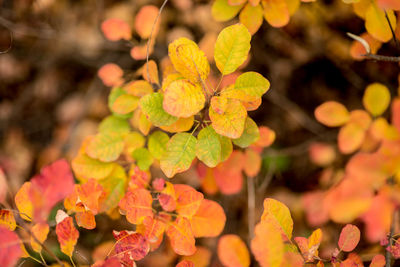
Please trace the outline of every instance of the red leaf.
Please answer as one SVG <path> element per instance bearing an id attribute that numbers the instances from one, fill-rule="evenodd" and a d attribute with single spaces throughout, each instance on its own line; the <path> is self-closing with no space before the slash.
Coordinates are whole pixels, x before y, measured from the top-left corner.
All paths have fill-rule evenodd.
<path id="1" fill-rule="evenodd" d="M 178 267 L 195 267 L 194 263 L 192 261 L 186 260 L 184 260 L 180 262 L 175 266 Z"/>
<path id="2" fill-rule="evenodd" d="M 117 241 L 115 247 L 115 251 L 116 255 L 115 256 L 120 259 L 120 261 L 128 266 L 135 266 L 134 262 L 142 259 L 146 256 L 149 251 L 150 247 L 148 242 L 146 238 L 141 234 L 128 231 L 123 231 L 119 232 L 115 231 L 113 233 L 114 237 Z"/>
<path id="3" fill-rule="evenodd" d="M 13 232 L 2 226 L 0 226 L 0 266 L 6 267 L 10 267 L 15 266 L 15 265 L 22 254 L 21 246 L 21 242 L 17 234 Z"/>
<path id="4" fill-rule="evenodd" d="M 339 238 L 338 245 L 340 249 L 346 252 L 350 252 L 351 251 L 356 247 L 360 239 L 360 233 L 359 229 L 355 226 L 350 224 L 347 224 L 342 230 Z"/>
<path id="5" fill-rule="evenodd" d="M 64 211 L 60 210 L 58 210 L 56 217 L 56 221 L 57 223 L 56 228 L 56 232 L 57 238 L 60 244 L 61 250 L 62 252 L 71 257 L 72 257 L 73 251 L 79 237 L 79 233 L 74 226 L 72 217 L 69 217 Z"/>

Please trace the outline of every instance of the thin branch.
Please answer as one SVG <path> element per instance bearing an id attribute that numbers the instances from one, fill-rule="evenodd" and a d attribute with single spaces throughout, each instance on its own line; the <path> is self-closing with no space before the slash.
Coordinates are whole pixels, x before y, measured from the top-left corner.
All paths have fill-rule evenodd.
<path id="1" fill-rule="evenodd" d="M 249 231 L 248 235 L 249 241 L 249 245 L 254 235 L 255 215 L 255 192 L 254 177 L 247 177 L 247 192 L 248 198 L 247 202 L 248 204 L 248 231 Z"/>
<path id="2" fill-rule="evenodd" d="M 400 61 L 400 57 L 387 56 L 379 55 L 370 54 L 361 55 L 367 59 L 378 61 L 382 61 L 389 62 L 399 63 Z"/>
<path id="3" fill-rule="evenodd" d="M 389 18 L 387 13 L 385 9 L 384 14 L 385 12 L 385 17 L 389 25 L 394 41 L 397 47 L 399 47 L 399 45 L 396 37 L 395 32 Z"/>
<path id="4" fill-rule="evenodd" d="M 159 18 L 161 15 L 162 11 L 167 3 L 168 1 L 169 0 L 164 0 L 164 1 L 160 8 L 156 18 L 152 26 L 152 27 L 149 38 L 147 43 L 146 50 L 146 67 L 147 77 L 149 81 L 151 81 L 150 77 L 149 66 L 149 55 L 150 45 L 152 40 L 153 32 L 155 28 Z"/>
<path id="5" fill-rule="evenodd" d="M 389 243 L 388 244 L 386 248 L 390 247 L 393 245 L 393 241 L 392 238 L 394 234 L 394 231 L 395 223 L 397 215 L 397 211 L 396 209 L 393 213 L 392 221 L 388 238 Z M 385 259 L 386 263 L 385 267 L 391 267 L 391 252 L 388 250 L 386 250 L 385 255 Z"/>

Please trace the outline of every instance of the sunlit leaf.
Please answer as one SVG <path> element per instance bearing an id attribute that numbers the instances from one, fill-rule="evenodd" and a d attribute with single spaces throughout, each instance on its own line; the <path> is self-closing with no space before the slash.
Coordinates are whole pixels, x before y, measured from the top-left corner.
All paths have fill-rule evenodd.
<path id="1" fill-rule="evenodd" d="M 289 240 L 290 240 L 292 236 L 293 226 L 293 221 L 289 210 L 286 205 L 279 201 L 270 198 L 266 198 L 263 203 L 264 209 L 261 219 L 263 221 L 270 221 L 281 233 L 284 236 Z"/>
<path id="2" fill-rule="evenodd" d="M 76 244 L 79 237 L 79 233 L 74 226 L 72 217 L 69 217 L 64 211 L 60 210 L 57 211 L 56 220 L 57 223 L 56 228 L 56 233 L 58 241 L 60 245 L 61 249 L 62 252 L 70 257 L 72 257 L 73 252 Z"/>
<path id="3" fill-rule="evenodd" d="M 46 239 L 49 232 L 49 225 L 46 223 L 37 223 L 39 224 L 35 224 L 31 229 L 32 234 L 34 235 L 39 242 L 43 244 Z M 36 252 L 41 252 L 42 248 L 42 247 L 32 236 L 30 241 L 32 249 Z"/>
<path id="4" fill-rule="evenodd" d="M 212 15 L 216 21 L 226 21 L 231 19 L 235 17 L 239 12 L 243 6 L 244 4 L 236 6 L 233 6 L 229 5 L 228 0 L 217 0 L 213 2 L 212 9 Z"/>
<path id="5" fill-rule="evenodd" d="M 245 148 L 256 142 L 260 137 L 259 131 L 257 125 L 250 117 L 246 117 L 244 128 L 242 135 L 238 138 L 237 139 L 233 139 L 233 143 L 238 146 L 242 148 Z"/>
<path id="6" fill-rule="evenodd" d="M 145 80 L 150 83 L 160 85 L 159 76 L 157 65 L 155 61 L 153 60 L 149 60 L 149 62 L 145 64 L 144 65 L 142 68 L 142 75 Z"/>
<path id="7" fill-rule="evenodd" d="M 153 217 L 154 215 L 152 209 L 152 205 L 153 199 L 149 191 L 145 189 L 140 189 L 140 188 L 132 191 L 128 191 L 123 198 L 119 201 L 119 206 L 122 211 L 126 212 L 126 216 L 127 220 L 133 224 L 139 224 L 146 216 Z"/>
<path id="8" fill-rule="evenodd" d="M 240 14 L 239 17 L 241 23 L 247 27 L 247 28 L 250 32 L 252 34 L 256 33 L 262 24 L 263 20 L 263 10 L 261 6 L 261 5 L 254 6 L 248 2 Z"/>
<path id="9" fill-rule="evenodd" d="M 176 211 L 179 215 L 191 218 L 193 216 L 194 216 L 200 207 L 202 202 L 204 198 L 203 194 L 199 192 L 190 186 L 182 184 L 175 184 L 174 187 L 176 200 L 177 204 Z"/>
<path id="10" fill-rule="evenodd" d="M 195 241 L 189 220 L 184 217 L 178 217 L 175 221 L 168 226 L 166 233 L 170 240 L 173 251 L 179 255 L 191 255 L 196 252 Z"/>
<path id="11" fill-rule="evenodd" d="M 105 133 L 100 133 L 95 136 L 90 142 L 86 148 L 86 151 L 89 156 L 95 159 L 105 162 L 110 162 L 115 160 L 119 157 L 123 150 L 124 146 L 124 141 L 121 135 L 109 132 Z"/>
<path id="12" fill-rule="evenodd" d="M 225 235 L 220 238 L 218 242 L 218 257 L 224 266 L 229 267 L 246 267 L 250 266 L 250 255 L 245 243 L 241 240 L 239 236 L 231 234 L 229 235 Z"/>
<path id="13" fill-rule="evenodd" d="M 225 111 L 227 107 L 228 103 L 228 99 L 225 97 L 218 96 L 214 96 L 211 98 L 211 102 L 210 105 L 213 110 L 217 113 L 219 114 L 223 114 Z"/>
<path id="14" fill-rule="evenodd" d="M 278 0 L 269 0 L 267 1 L 263 1 L 261 2 L 264 10 L 264 17 L 269 24 L 274 27 L 282 27 L 288 24 L 290 17 L 289 8 L 286 1 Z"/>
<path id="15" fill-rule="evenodd" d="M 29 221 L 33 218 L 33 214 L 34 210 L 33 204 L 30 198 L 30 194 L 31 182 L 25 182 L 20 188 L 16 194 L 14 200 L 19 212 L 20 212 L 22 218 Z"/>
<path id="16" fill-rule="evenodd" d="M 240 91 L 244 93 L 244 98 L 240 100 L 249 101 L 254 101 L 258 99 L 264 95 L 270 88 L 270 84 L 268 80 L 264 78 L 261 74 L 254 72 L 245 72 L 237 78 L 234 86 L 234 90 Z"/>
<path id="17" fill-rule="evenodd" d="M 163 107 L 166 112 L 173 116 L 187 118 L 198 113 L 199 111 L 203 109 L 205 102 L 205 97 L 201 87 L 198 83 L 193 83 L 188 80 L 178 80 L 171 83 L 165 90 L 163 102 Z"/>
<path id="18" fill-rule="evenodd" d="M 142 259 L 146 256 L 150 248 L 148 243 L 145 237 L 141 234 L 128 231 L 125 230 L 120 232 L 113 231 L 114 238 L 116 239 L 115 251 L 116 255 L 114 255 L 126 266 L 136 266 L 135 261 Z"/>
<path id="19" fill-rule="evenodd" d="M 151 154 L 148 149 L 144 148 L 137 148 L 137 149 L 133 151 L 132 156 L 135 160 L 138 167 L 142 170 L 148 170 L 153 163 L 154 160 L 152 155 Z"/>
<path id="20" fill-rule="evenodd" d="M 370 34 L 376 39 L 382 42 L 386 42 L 392 39 L 392 34 L 390 28 L 386 19 L 384 10 L 379 8 L 376 3 L 372 2 L 366 11 L 365 16 L 365 26 L 369 34 Z M 396 18 L 394 12 L 391 10 L 386 10 L 390 23 L 395 30 L 397 24 L 396 23 Z"/>
<path id="21" fill-rule="evenodd" d="M 177 133 L 169 140 L 166 147 L 166 151 L 163 155 L 160 161 L 160 166 L 163 171 L 167 177 L 171 178 L 176 174 L 187 170 L 190 166 L 192 162 L 196 155 L 195 151 L 197 140 L 195 137 L 188 133 Z"/>
<path id="22" fill-rule="evenodd" d="M 206 80 L 210 71 L 210 67 L 207 58 L 204 53 L 204 52 L 200 50 L 196 43 L 186 38 L 182 37 L 169 44 L 168 51 L 169 56 L 172 63 L 177 71 L 192 82 L 197 82 Z"/>
<path id="23" fill-rule="evenodd" d="M 261 267 L 279 267 L 283 261 L 284 251 L 284 246 L 281 234 L 279 231 L 276 231 L 276 226 L 267 221 L 262 220 L 255 228 L 255 236 L 251 242 L 251 249 L 256 259 Z"/>
<path id="24" fill-rule="evenodd" d="M 390 103 L 390 93 L 389 89 L 385 86 L 381 84 L 377 83 L 376 83 L 369 85 L 366 89 L 363 98 L 363 104 L 366 109 L 374 116 L 378 116 L 382 114 L 388 107 Z"/>
<path id="25" fill-rule="evenodd" d="M 5 227 L 12 231 L 14 231 L 16 227 L 16 223 L 15 218 L 13 212 L 9 210 L 1 209 L 0 212 L 0 225 L 1 227 Z"/>
<path id="26" fill-rule="evenodd" d="M 223 114 L 219 114 L 212 109 L 213 108 L 209 109 L 209 115 L 212 122 L 212 126 L 216 132 L 224 136 L 231 138 L 239 138 L 242 134 L 244 130 L 245 126 L 246 116 L 247 118 L 247 112 L 243 105 L 241 104 L 239 100 L 229 99 L 226 110 Z"/>
<path id="27" fill-rule="evenodd" d="M 129 94 L 137 97 L 141 97 L 145 95 L 153 93 L 153 88 L 149 82 L 144 80 L 136 80 L 138 81 L 133 81 L 129 83 L 124 85 L 122 89 L 126 91 Z"/>
<path id="28" fill-rule="evenodd" d="M 350 116 L 350 114 L 345 106 L 337 102 L 332 101 L 328 101 L 317 107 L 314 114 L 317 120 L 321 123 L 327 126 L 331 127 L 335 127 L 340 126 L 344 124 L 349 120 Z"/>
<path id="29" fill-rule="evenodd" d="M 221 162 L 222 162 L 228 159 L 231 154 L 233 150 L 233 146 L 231 141 L 232 140 L 224 136 L 220 135 L 219 134 L 219 138 L 221 146 Z"/>
<path id="30" fill-rule="evenodd" d="M 199 208 L 196 213 L 191 219 L 190 221 L 194 236 L 197 237 L 214 237 L 219 235 L 223 231 L 226 221 L 226 217 L 223 208 L 216 202 L 211 200 L 203 199 Z"/>
<path id="31" fill-rule="evenodd" d="M 356 226 L 349 224 L 347 224 L 342 230 L 339 238 L 338 245 L 340 249 L 346 252 L 349 252 L 353 250 L 357 245 L 360 239 L 360 231 Z"/>
<path id="32" fill-rule="evenodd" d="M 129 113 L 133 111 L 138 107 L 139 99 L 138 97 L 127 94 L 122 94 L 124 95 L 119 96 L 114 102 L 112 106 L 112 111 L 119 114 L 124 115 Z"/>
<path id="33" fill-rule="evenodd" d="M 101 24 L 101 29 L 103 32 L 106 38 L 111 41 L 118 41 L 122 39 L 129 40 L 132 38 L 132 35 L 130 26 L 124 21 L 120 19 L 116 18 L 110 18 L 112 19 L 108 19 Z"/>
<path id="34" fill-rule="evenodd" d="M 352 153 L 357 150 L 361 146 L 365 136 L 365 130 L 363 130 L 359 125 L 350 122 L 341 128 L 338 135 L 338 147 L 341 153 L 348 154 Z"/>
<path id="35" fill-rule="evenodd" d="M 257 129 L 259 129 L 260 137 L 254 144 L 255 146 L 262 147 L 267 147 L 269 146 L 275 141 L 276 135 L 274 131 L 268 127 L 264 126 L 261 126 Z"/>
<path id="36" fill-rule="evenodd" d="M 136 15 L 135 18 L 135 27 L 136 31 L 142 39 L 146 39 L 150 37 L 151 31 L 155 22 L 156 18 L 158 14 L 159 10 L 156 6 L 151 5 L 147 5 L 142 7 Z M 154 28 L 153 37 L 157 34 L 159 26 L 160 21 L 158 21 Z"/>
<path id="37" fill-rule="evenodd" d="M 140 104 L 142 111 L 152 123 L 156 126 L 165 126 L 170 125 L 177 121 L 178 118 L 167 113 L 163 108 L 163 95 L 160 93 L 154 93 L 143 96 L 140 100 Z"/>
<path id="38" fill-rule="evenodd" d="M 174 133 L 189 131 L 192 127 L 194 123 L 194 116 L 192 116 L 188 118 L 180 118 L 174 123 L 168 126 L 160 126 L 161 129 L 167 132 Z"/>
<path id="39" fill-rule="evenodd" d="M 166 146 L 169 140 L 169 136 L 165 133 L 160 131 L 155 131 L 149 136 L 148 143 L 148 148 L 152 156 L 157 159 L 160 160 L 166 149 Z"/>
<path id="40" fill-rule="evenodd" d="M 235 25 L 229 26 L 222 30 L 219 35 L 216 42 L 215 46 L 214 55 L 215 61 L 218 68 L 223 75 L 229 74 L 235 71 L 247 59 L 250 46 L 251 35 L 245 26 L 241 24 L 237 24 Z"/>
<path id="41" fill-rule="evenodd" d="M 196 156 L 209 167 L 215 167 L 221 160 L 221 144 L 219 136 L 211 126 L 209 126 L 202 129 L 199 133 L 197 137 L 198 141 L 196 145 Z"/>
<path id="42" fill-rule="evenodd" d="M 99 183 L 103 188 L 105 194 L 103 198 L 100 203 L 101 207 L 100 208 L 100 212 L 107 212 L 117 207 L 120 200 L 125 193 L 127 178 L 125 171 L 121 166 L 117 165 L 114 169 L 109 176 L 99 181 Z"/>
<path id="43" fill-rule="evenodd" d="M 111 116 L 106 117 L 100 124 L 97 130 L 101 133 L 109 132 L 113 132 L 121 134 L 125 134 L 129 132 L 130 131 L 130 127 L 128 122 L 124 119 L 116 116 L 111 115 Z"/>
<path id="44" fill-rule="evenodd" d="M 180 262 L 175 266 L 178 267 L 195 267 L 194 263 L 192 261 L 186 260 L 184 260 Z"/>
<path id="45" fill-rule="evenodd" d="M 369 266 L 370 267 L 384 267 L 386 263 L 386 260 L 384 256 L 380 254 L 376 255 L 375 255 L 372 260 Z"/>
<path id="46" fill-rule="evenodd" d="M 110 162 L 102 162 L 98 160 L 91 158 L 84 154 L 80 154 L 71 161 L 72 168 L 76 176 L 87 179 L 89 178 L 100 179 L 107 177 L 112 171 L 117 164 Z"/>

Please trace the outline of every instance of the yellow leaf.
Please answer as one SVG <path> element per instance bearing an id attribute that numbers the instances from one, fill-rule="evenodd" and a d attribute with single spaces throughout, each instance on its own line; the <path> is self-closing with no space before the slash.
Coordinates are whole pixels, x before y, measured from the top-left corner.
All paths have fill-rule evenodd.
<path id="1" fill-rule="evenodd" d="M 211 107 L 215 112 L 219 114 L 223 114 L 227 108 L 228 100 L 226 97 L 218 96 L 213 96 L 210 103 Z"/>
<path id="2" fill-rule="evenodd" d="M 153 93 L 145 96 L 140 99 L 140 106 L 143 112 L 146 116 L 148 120 L 156 126 L 166 126 L 170 125 L 178 120 L 178 118 L 167 113 L 163 108 L 163 95 L 160 93 Z"/>
<path id="3" fill-rule="evenodd" d="M 390 103 L 390 93 L 389 89 L 385 86 L 379 83 L 376 83 L 372 84 L 367 87 L 363 97 L 363 104 L 366 109 L 367 110 L 374 116 L 378 116 L 382 114 L 388 107 Z"/>
<path id="4" fill-rule="evenodd" d="M 85 154 L 80 154 L 73 159 L 71 164 L 74 172 L 78 179 L 83 179 L 83 180 L 91 178 L 100 179 L 104 178 L 110 174 L 116 165 L 115 163 L 109 162 L 109 163 L 98 161 L 100 160 L 93 159 L 89 157 Z"/>
<path id="5" fill-rule="evenodd" d="M 20 213 L 22 218 L 26 220 L 31 221 L 31 218 L 33 218 L 33 205 L 30 198 L 30 194 L 31 182 L 25 182 L 19 190 L 15 196 L 15 203 Z"/>
<path id="6" fill-rule="evenodd" d="M 194 121 L 194 116 L 192 116 L 188 118 L 180 118 L 174 123 L 168 126 L 160 126 L 161 129 L 167 132 L 173 133 L 184 132 L 190 130 L 193 125 Z"/>
<path id="7" fill-rule="evenodd" d="M 167 144 L 166 151 L 163 155 L 160 161 L 160 165 L 161 169 L 169 179 L 177 173 L 183 172 L 190 168 L 192 162 L 196 155 L 195 150 L 197 141 L 195 137 L 188 133 L 177 133 L 171 138 Z"/>
<path id="8" fill-rule="evenodd" d="M 229 99 L 227 104 L 227 108 L 223 114 L 219 114 L 211 108 L 209 110 L 209 115 L 212 122 L 212 126 L 216 132 L 224 136 L 231 138 L 239 138 L 242 134 L 244 129 L 246 117 L 247 117 L 247 112 L 243 105 L 241 104 L 239 100 L 233 99 Z"/>
<path id="9" fill-rule="evenodd" d="M 261 6 L 261 5 L 254 6 L 249 3 L 248 3 L 242 11 L 239 16 L 240 22 L 247 27 L 247 28 L 250 32 L 252 34 L 256 33 L 262 24 L 263 20 L 263 10 Z"/>
<path id="10" fill-rule="evenodd" d="M 38 223 L 33 226 L 31 230 L 33 235 L 35 236 L 38 241 L 43 244 L 46 239 L 49 232 L 49 225 L 46 223 Z M 33 250 L 39 253 L 41 252 L 42 248 L 42 247 L 32 236 L 30 242 Z"/>
<path id="11" fill-rule="evenodd" d="M 235 71 L 238 67 L 244 63 L 248 56 L 248 53 L 250 49 L 251 34 L 245 26 L 241 24 L 238 24 L 227 27 L 221 31 L 218 37 L 215 45 L 214 56 L 216 64 L 218 68 L 223 75 L 229 74 Z"/>
<path id="12" fill-rule="evenodd" d="M 12 211 L 2 209 L 1 211 L 0 209 L 0 226 L 4 226 L 9 229 L 9 230 L 14 231 L 16 227 L 16 223 L 15 218 Z"/>
<path id="13" fill-rule="evenodd" d="M 170 59 L 176 70 L 182 74 L 186 78 L 193 82 L 204 81 L 206 80 L 210 71 L 210 67 L 207 59 L 203 51 L 200 50 L 196 43 L 186 38 L 183 37 L 176 40 L 169 45 L 168 51 Z"/>
<path id="14" fill-rule="evenodd" d="M 389 26 L 385 16 L 385 12 L 381 9 L 374 3 L 371 3 L 368 8 L 365 15 L 365 26 L 369 34 L 370 34 L 376 39 L 382 42 L 386 42 L 392 39 L 392 34 Z M 387 14 L 390 22 L 394 30 L 396 29 L 396 18 L 392 10 L 387 10 Z"/>
<path id="15" fill-rule="evenodd" d="M 114 102 L 112 105 L 112 111 L 119 114 L 124 115 L 129 113 L 133 111 L 137 108 L 139 102 L 139 98 L 128 94 L 124 94 L 124 95 L 119 96 Z"/>
<path id="16" fill-rule="evenodd" d="M 147 65 L 147 62 L 142 68 L 142 75 L 144 79 L 150 83 L 159 85 L 159 75 L 157 65 L 154 60 L 150 60 Z"/>
<path id="17" fill-rule="evenodd" d="M 176 80 L 169 85 L 165 90 L 163 105 L 164 110 L 171 115 L 178 117 L 188 118 L 196 114 L 203 109 L 205 101 L 205 97 L 202 91 L 201 86 L 197 83 L 193 83 L 188 80 Z"/>
<path id="18" fill-rule="evenodd" d="M 165 91 L 168 86 L 173 82 L 177 80 L 185 79 L 186 78 L 181 75 L 183 74 L 177 73 L 176 72 L 168 75 L 163 79 L 162 86 L 162 91 Z"/>
<path id="19" fill-rule="evenodd" d="M 86 151 L 89 156 L 95 159 L 105 162 L 111 162 L 117 159 L 120 155 L 123 150 L 124 146 L 124 142 L 123 137 L 119 134 L 113 133 L 100 133 L 95 136 L 90 142 L 86 148 Z"/>
<path id="20" fill-rule="evenodd" d="M 263 203 L 264 207 L 264 211 L 261 218 L 262 221 L 268 221 L 272 223 L 281 233 L 284 236 L 289 240 L 290 240 L 292 236 L 293 226 L 293 221 L 289 210 L 286 205 L 279 201 L 270 198 L 266 198 Z"/>
<path id="21" fill-rule="evenodd" d="M 229 5 L 228 0 L 215 0 L 212 6 L 212 15 L 216 21 L 225 21 L 229 20 L 233 18 L 237 15 L 244 4 L 233 6 Z"/>
<path id="22" fill-rule="evenodd" d="M 282 27 L 289 23 L 290 16 L 289 9 L 287 4 L 286 1 L 282 0 L 263 0 L 262 3 L 264 10 L 264 17 L 271 26 L 276 27 Z"/>
<path id="23" fill-rule="evenodd" d="M 150 83 L 144 80 L 137 80 L 139 81 L 134 81 L 127 84 L 123 86 L 123 89 L 129 94 L 134 96 L 141 97 L 147 94 L 149 94 L 153 92 L 153 89 Z"/>

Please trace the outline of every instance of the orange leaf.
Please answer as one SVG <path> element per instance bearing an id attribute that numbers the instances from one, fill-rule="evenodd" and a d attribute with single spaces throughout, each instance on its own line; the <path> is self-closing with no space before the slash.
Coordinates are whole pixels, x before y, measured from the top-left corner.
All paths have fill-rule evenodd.
<path id="1" fill-rule="evenodd" d="M 355 253 L 350 253 L 347 258 L 347 259 L 341 262 L 340 267 L 364 267 L 364 265 L 362 259 Z"/>
<path id="2" fill-rule="evenodd" d="M 57 238 L 60 244 L 61 250 L 62 252 L 70 257 L 72 257 L 73 251 L 79 237 L 79 233 L 74 226 L 72 217 L 69 217 L 64 211 L 60 210 L 57 211 L 56 220 L 57 223 L 56 228 L 56 232 Z"/>
<path id="3" fill-rule="evenodd" d="M 175 266 L 178 267 L 195 267 L 194 263 L 192 261 L 186 260 L 184 260 L 180 262 Z"/>
<path id="4" fill-rule="evenodd" d="M 103 22 L 101 26 L 101 30 L 102 30 L 106 38 L 111 41 L 118 41 L 122 39 L 129 40 L 131 39 L 132 35 L 130 26 L 124 21 L 120 19 L 116 18 L 112 18 Z"/>
<path id="5" fill-rule="evenodd" d="M 384 267 L 386 263 L 386 260 L 384 256 L 380 254 L 376 255 L 375 255 L 372 260 L 369 266 L 370 267 Z"/>
<path id="6" fill-rule="evenodd" d="M 117 65 L 113 63 L 108 63 L 104 65 L 98 70 L 98 75 L 99 77 L 106 86 L 118 86 L 122 84 L 123 82 L 123 70 Z"/>
<path id="7" fill-rule="evenodd" d="M 218 256 L 223 265 L 227 267 L 246 267 L 250 266 L 250 256 L 247 248 L 244 242 L 237 235 L 229 234 L 230 235 L 225 235 L 220 238 L 218 242 Z"/>
<path id="8" fill-rule="evenodd" d="M 243 181 L 242 171 L 244 162 L 243 158 L 244 156 L 242 152 L 238 150 L 233 151 L 229 158 L 225 161 L 219 164 L 214 170 L 214 174 L 215 180 L 219 189 L 222 193 L 227 195 L 234 194 L 238 193 L 242 189 Z"/>
<path id="9" fill-rule="evenodd" d="M 188 260 L 194 263 L 195 267 L 208 267 L 210 264 L 210 262 L 212 254 L 210 250 L 205 247 L 199 246 L 197 246 L 197 248 L 196 252 L 192 255 L 183 257 L 184 260 Z"/>
<path id="10" fill-rule="evenodd" d="M 139 226 L 143 226 L 144 230 L 140 232 L 149 240 L 149 242 L 153 243 L 160 239 L 161 237 L 161 240 L 166 227 L 166 224 L 161 220 L 157 218 L 146 217 L 143 221 L 143 224 Z"/>
<path id="11" fill-rule="evenodd" d="M 78 212 L 75 214 L 75 218 L 78 226 L 82 227 L 86 229 L 92 229 L 96 228 L 96 224 L 94 215 L 91 211 L 88 211 L 84 212 Z"/>
<path id="12" fill-rule="evenodd" d="M 47 236 L 49 232 L 49 225 L 46 223 L 38 223 L 33 226 L 31 230 L 32 233 L 36 238 L 39 242 L 43 244 L 47 238 Z M 32 236 L 31 238 L 31 245 L 33 250 L 39 253 L 41 252 L 42 248 L 42 247 Z"/>
<path id="13" fill-rule="evenodd" d="M 195 241 L 189 220 L 184 217 L 178 217 L 175 221 L 168 226 L 166 233 L 170 240 L 173 250 L 179 255 L 191 255 L 196 252 Z"/>
<path id="14" fill-rule="evenodd" d="M 281 202 L 271 198 L 265 198 L 263 203 L 264 209 L 261 219 L 261 221 L 268 221 L 268 223 L 273 224 L 279 231 L 282 235 L 286 239 L 290 240 L 292 236 L 293 226 L 293 221 L 289 210 L 286 205 Z"/>
<path id="15" fill-rule="evenodd" d="M 159 79 L 159 75 L 157 65 L 154 60 L 150 60 L 147 65 L 147 62 L 142 68 L 142 77 L 147 81 L 152 84 L 155 84 L 160 85 Z"/>
<path id="16" fill-rule="evenodd" d="M 340 249 L 346 252 L 350 252 L 351 251 L 356 247 L 360 239 L 360 233 L 359 229 L 355 226 L 350 224 L 347 224 L 342 230 L 339 238 L 338 245 Z"/>
<path id="17" fill-rule="evenodd" d="M 260 155 L 252 149 L 250 148 L 249 148 L 245 150 L 244 159 L 245 160 L 244 165 L 244 170 L 247 176 L 253 178 L 251 177 L 255 177 L 259 172 L 261 168 L 262 160 Z"/>
<path id="18" fill-rule="evenodd" d="M 282 27 L 286 25 L 289 21 L 290 17 L 288 6 L 285 0 L 263 0 L 262 3 L 264 10 L 264 17 L 272 27 Z"/>
<path id="19" fill-rule="evenodd" d="M 151 31 L 154 23 L 159 11 L 157 7 L 152 5 L 148 5 L 142 7 L 137 14 L 135 18 L 135 28 L 137 32 L 142 39 L 146 39 L 150 37 Z M 156 36 L 159 28 L 160 20 L 158 20 L 156 26 L 155 24 L 154 29 L 153 36 Z"/>
<path id="20" fill-rule="evenodd" d="M 0 266 L 9 267 L 15 266 L 18 260 L 22 255 L 21 242 L 17 234 L 2 226 L 0 226 L 0 242 L 1 246 L 0 253 Z"/>
<path id="21" fill-rule="evenodd" d="M 216 202 L 211 200 L 203 199 L 199 208 L 196 214 L 192 217 L 190 221 L 194 236 L 197 237 L 214 237 L 219 235 L 223 231 L 226 221 L 226 217 L 223 208 Z"/>
<path id="22" fill-rule="evenodd" d="M 149 190 L 139 188 L 134 190 L 127 192 L 124 197 L 120 200 L 119 205 L 120 209 L 126 213 L 127 220 L 131 223 L 135 224 L 139 224 L 146 216 L 153 217 L 154 215 L 152 209 L 152 204 L 153 200 Z"/>
<path id="23" fill-rule="evenodd" d="M 262 24 L 263 20 L 263 8 L 259 5 L 253 6 L 252 4 L 248 3 L 241 12 L 239 16 L 240 22 L 247 27 L 247 28 L 251 34 L 252 34 L 256 33 Z"/>
<path id="24" fill-rule="evenodd" d="M 340 126 L 344 124 L 349 120 L 350 116 L 349 112 L 348 111 L 345 106 L 337 102 L 333 101 L 328 101 L 317 107 L 314 114 L 315 114 L 316 119 L 321 123 L 327 126 L 331 127 L 335 127 Z"/>
<path id="25" fill-rule="evenodd" d="M 127 266 L 136 266 L 135 261 L 142 259 L 146 256 L 150 248 L 148 243 L 145 237 L 141 234 L 123 230 L 125 231 L 120 231 L 122 232 L 113 231 L 114 238 L 116 239 L 115 251 L 116 255 L 115 255 L 120 261 L 122 263 Z"/>
<path id="26" fill-rule="evenodd" d="M 176 211 L 178 214 L 189 218 L 196 214 L 204 198 L 203 194 L 197 191 L 193 188 L 190 186 L 182 184 L 175 184 L 174 187 L 175 191 L 175 195 L 177 204 Z"/>
<path id="27" fill-rule="evenodd" d="M 267 147 L 269 146 L 275 141 L 276 135 L 274 131 L 268 127 L 264 126 L 260 126 L 259 129 L 260 137 L 253 145 L 261 147 Z"/>
<path id="28" fill-rule="evenodd" d="M 310 145 L 309 150 L 309 156 L 311 161 L 315 164 L 319 166 L 325 166 L 329 165 L 334 161 L 336 157 L 336 153 L 334 147 L 330 145 L 325 143 L 315 142 Z"/>

